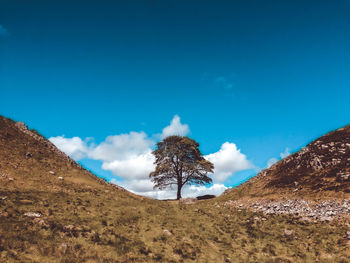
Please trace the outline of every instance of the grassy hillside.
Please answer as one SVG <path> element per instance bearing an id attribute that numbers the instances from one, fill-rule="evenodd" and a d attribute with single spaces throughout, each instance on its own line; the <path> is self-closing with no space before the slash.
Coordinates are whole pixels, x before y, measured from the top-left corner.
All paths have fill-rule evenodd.
<path id="1" fill-rule="evenodd" d="M 247 182 L 238 187 L 226 192 L 226 199 L 249 198 L 272 198 L 276 199 L 287 198 L 305 198 L 315 200 L 335 199 L 339 200 L 350 199 L 350 125 L 329 133 L 312 142 L 301 150 L 287 157 L 273 165 L 269 168 L 264 170 Z"/>
<path id="2" fill-rule="evenodd" d="M 297 220 L 290 216 L 266 215 L 228 206 L 221 198 L 201 201 L 191 205 L 175 201 L 159 201 L 137 196 L 106 183 L 85 170 L 58 150 L 41 136 L 37 137 L 13 121 L 0 117 L 0 262 L 318 262 L 350 262 L 350 230 L 348 222 L 310 222 Z"/>

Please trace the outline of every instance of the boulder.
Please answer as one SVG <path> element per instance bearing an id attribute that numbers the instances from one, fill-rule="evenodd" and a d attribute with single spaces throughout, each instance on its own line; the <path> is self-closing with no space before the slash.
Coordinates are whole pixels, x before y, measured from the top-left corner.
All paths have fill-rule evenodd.
<path id="1" fill-rule="evenodd" d="M 34 217 L 38 218 L 42 216 L 41 215 L 40 213 L 32 212 L 28 212 L 24 214 L 25 216 L 30 217 Z"/>
<path id="2" fill-rule="evenodd" d="M 198 200 L 202 200 L 211 199 L 217 197 L 215 195 L 211 195 L 207 194 L 208 195 L 197 196 L 196 199 Z"/>

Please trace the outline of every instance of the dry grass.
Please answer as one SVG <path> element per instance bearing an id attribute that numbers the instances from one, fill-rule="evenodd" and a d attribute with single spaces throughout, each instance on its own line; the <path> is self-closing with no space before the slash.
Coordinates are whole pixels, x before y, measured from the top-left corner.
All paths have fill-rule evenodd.
<path id="1" fill-rule="evenodd" d="M 291 218 L 279 216 L 265 216 L 244 210 L 239 210 L 223 206 L 223 198 L 201 201 L 192 205 L 180 204 L 174 201 L 168 202 L 153 200 L 136 196 L 107 184 L 73 163 L 47 149 L 44 142 L 40 142 L 19 132 L 10 120 L 0 118 L 0 262 L 350 262 L 350 241 L 343 236 L 350 230 L 349 226 L 323 223 L 302 223 Z M 41 213 L 39 218 L 24 216 L 28 212 Z M 292 230 L 293 234 L 289 236 L 284 235 L 285 229 Z M 33 155 L 29 158 L 25 157 L 29 151 Z M 55 171 L 54 176 L 48 171 Z"/>
<path id="2" fill-rule="evenodd" d="M 106 192 L 102 190 L 81 191 L 72 188 L 70 193 L 60 192 L 51 193 L 32 190 L 28 192 L 8 191 L 1 187 L 0 195 L 8 197 L 0 203 L 1 218 L 0 223 L 0 258 L 7 262 L 316 262 L 349 262 L 350 253 L 349 242 L 343 235 L 350 229 L 345 225 L 321 223 L 303 223 L 288 217 L 276 216 L 265 216 L 247 211 L 227 208 L 212 200 L 189 205 L 136 198 L 113 191 Z M 37 219 L 25 216 L 25 212 L 35 212 L 43 215 Z M 294 232 L 291 236 L 286 236 L 284 232 L 285 228 Z"/>

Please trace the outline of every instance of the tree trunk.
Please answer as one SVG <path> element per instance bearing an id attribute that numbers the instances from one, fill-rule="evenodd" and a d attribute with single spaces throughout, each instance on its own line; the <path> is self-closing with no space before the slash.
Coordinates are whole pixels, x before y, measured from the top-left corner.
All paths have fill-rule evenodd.
<path id="1" fill-rule="evenodd" d="M 182 198 L 181 195 L 181 189 L 182 187 L 180 183 L 178 183 L 177 194 L 177 200 L 181 199 Z"/>

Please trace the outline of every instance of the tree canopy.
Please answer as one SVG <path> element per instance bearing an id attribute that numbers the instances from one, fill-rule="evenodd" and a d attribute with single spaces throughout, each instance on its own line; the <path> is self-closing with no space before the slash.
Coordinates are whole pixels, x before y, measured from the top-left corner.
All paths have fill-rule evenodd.
<path id="1" fill-rule="evenodd" d="M 156 166 L 155 171 L 151 172 L 149 176 L 154 183 L 154 188 L 164 189 L 168 187 L 172 187 L 173 185 L 177 185 L 177 199 L 181 199 L 181 189 L 186 184 L 194 184 L 203 185 L 211 183 L 212 179 L 206 175 L 209 173 L 213 173 L 214 165 L 203 157 L 199 149 L 199 144 L 195 141 L 187 137 L 177 136 L 170 136 L 167 137 L 157 144 L 156 150 L 152 152 L 156 158 L 155 162 Z"/>

